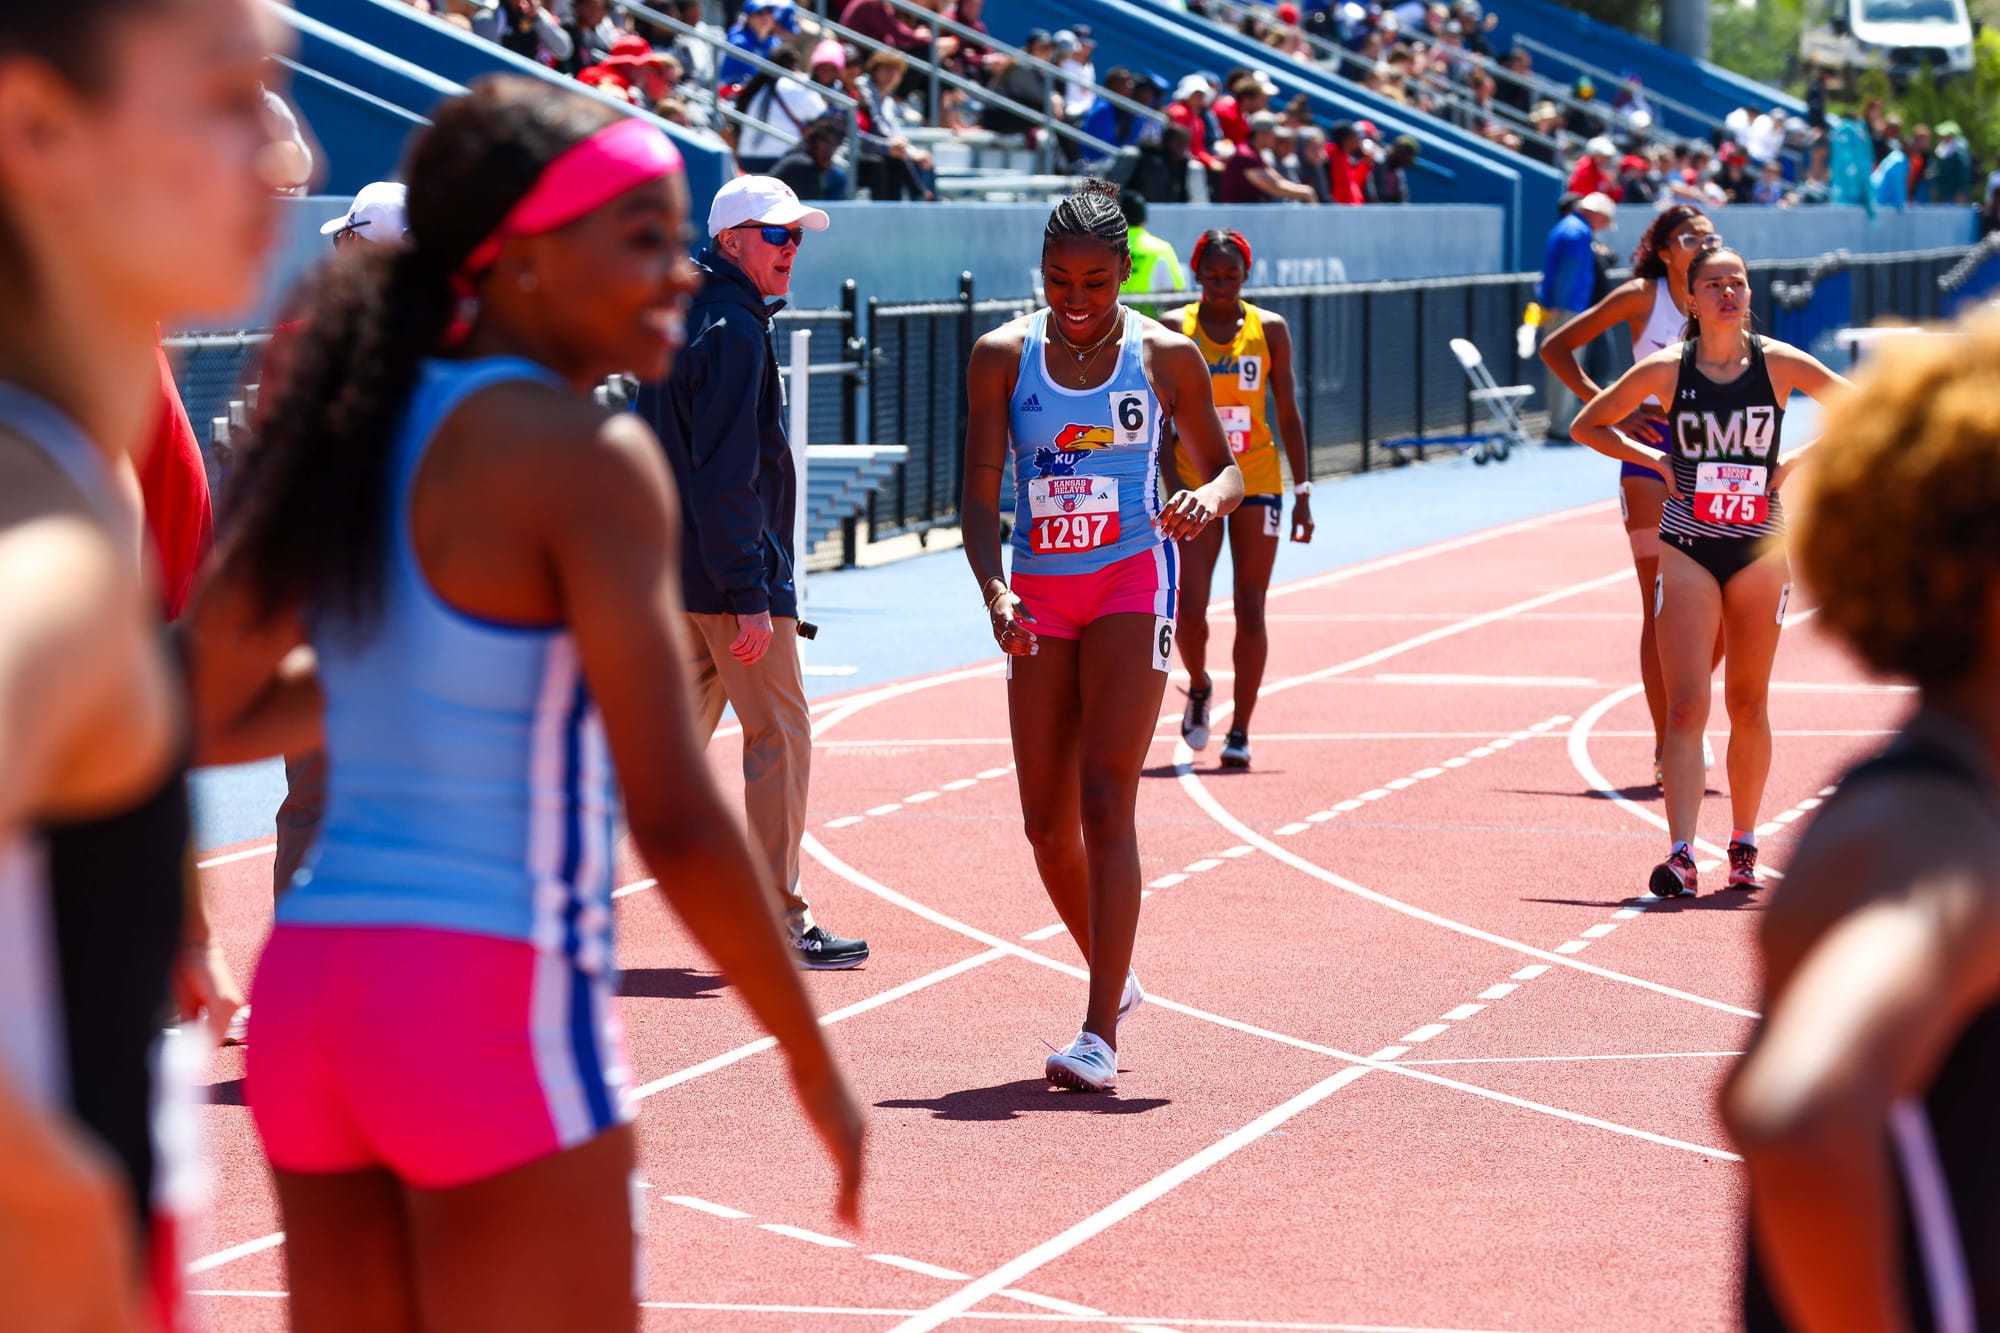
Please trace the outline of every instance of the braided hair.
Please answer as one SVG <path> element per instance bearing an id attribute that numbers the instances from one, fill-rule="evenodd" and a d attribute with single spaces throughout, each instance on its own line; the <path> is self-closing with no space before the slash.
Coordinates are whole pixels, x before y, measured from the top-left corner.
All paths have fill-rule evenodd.
<path id="1" fill-rule="evenodd" d="M 1062 199 L 1051 213 L 1044 232 L 1044 251 L 1053 243 L 1069 239 L 1088 238 L 1103 242 L 1120 259 L 1130 258 L 1126 217 L 1118 204 L 1119 187 L 1101 179 L 1085 177 L 1076 191 Z"/>

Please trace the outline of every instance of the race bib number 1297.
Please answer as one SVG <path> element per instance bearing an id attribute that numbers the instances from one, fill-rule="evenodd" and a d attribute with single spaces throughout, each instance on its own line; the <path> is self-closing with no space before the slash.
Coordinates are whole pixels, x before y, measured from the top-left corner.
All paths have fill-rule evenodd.
<path id="1" fill-rule="evenodd" d="M 1086 475 L 1082 476 L 1033 478 L 1029 482 L 1030 522 L 1030 550 L 1046 554 L 1083 552 L 1116 543 L 1120 536 L 1117 479 Z"/>

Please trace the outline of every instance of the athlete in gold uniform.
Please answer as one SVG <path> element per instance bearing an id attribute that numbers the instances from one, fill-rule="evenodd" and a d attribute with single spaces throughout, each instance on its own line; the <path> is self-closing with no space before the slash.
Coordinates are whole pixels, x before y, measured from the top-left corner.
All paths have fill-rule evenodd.
<path id="1" fill-rule="evenodd" d="M 1269 399 L 1275 394 L 1277 424 L 1293 483 L 1292 541 L 1309 542 L 1313 534 L 1305 434 L 1294 381 L 1290 332 L 1282 316 L 1243 301 L 1240 294 L 1251 267 L 1251 247 L 1239 232 L 1215 229 L 1195 244 L 1191 261 L 1201 293 L 1200 301 L 1169 312 L 1163 321 L 1193 339 L 1210 368 L 1214 398 L 1245 492 L 1241 507 L 1226 520 L 1234 580 L 1234 711 L 1220 760 L 1224 767 L 1247 768 L 1251 760 L 1247 734 L 1269 652 L 1263 608 L 1282 526 L 1283 474 L 1269 418 Z M 1186 543 L 1176 640 L 1190 679 L 1181 733 L 1192 749 L 1205 749 L 1210 735 L 1209 714 L 1213 685 L 1207 670 L 1209 588 L 1223 540 L 1223 523 L 1214 523 Z M 1183 487 L 1197 474 L 1186 454 L 1176 446 L 1175 464 Z"/>

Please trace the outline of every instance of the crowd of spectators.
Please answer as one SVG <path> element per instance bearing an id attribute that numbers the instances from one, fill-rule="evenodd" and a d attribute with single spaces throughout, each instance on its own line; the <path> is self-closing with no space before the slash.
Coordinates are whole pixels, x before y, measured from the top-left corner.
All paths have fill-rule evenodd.
<path id="1" fill-rule="evenodd" d="M 745 170 L 779 174 L 805 197 L 936 198 L 931 144 L 975 131 L 1046 146 L 1057 170 L 1105 173 L 1154 202 L 1377 204 L 1409 202 L 1418 140 L 1384 133 L 1369 119 L 1320 124 L 1303 94 L 1288 98 L 1272 72 L 1245 66 L 1178 73 L 1099 66 L 1089 26 L 1027 31 L 1018 45 L 1027 60 L 966 34 L 988 35 L 983 0 L 917 0 L 938 19 L 922 23 L 888 0 L 840 0 L 837 26 L 872 43 L 847 42 L 791 0 L 654 0 L 671 25 L 628 14 L 608 0 L 409 0 L 419 8 L 690 129 L 719 135 Z M 1309 0 L 1268 5 L 1247 0 L 1185 0 L 1189 11 L 1232 25 L 1282 58 L 1329 66 L 1392 102 L 1441 119 L 1565 174 L 1572 195 L 1601 194 L 1614 202 L 1790 207 L 1842 201 L 1896 209 L 1910 203 L 1980 203 L 2000 227 L 2000 200 L 1977 192 L 1977 169 L 1957 124 L 1905 127 L 1876 102 L 1847 120 L 1827 113 L 1828 84 L 1815 85 L 1803 117 L 1782 106 L 1738 109 L 1702 141 L 1665 133 L 1639 77 L 1626 74 L 1606 98 L 1589 76 L 1559 84 L 1538 76 L 1528 49 L 1495 50 L 1496 17 L 1477 0 Z M 910 57 L 936 62 L 963 85 L 913 71 Z"/>

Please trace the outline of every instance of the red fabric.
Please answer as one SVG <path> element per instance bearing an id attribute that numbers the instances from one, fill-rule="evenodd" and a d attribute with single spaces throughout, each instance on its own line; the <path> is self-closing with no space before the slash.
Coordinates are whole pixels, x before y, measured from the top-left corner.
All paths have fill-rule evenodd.
<path id="1" fill-rule="evenodd" d="M 1239 147 L 1248 144 L 1250 134 L 1247 119 L 1240 109 L 1237 99 L 1232 96 L 1225 96 L 1214 103 L 1214 111 L 1219 125 L 1226 138 Z"/>
<path id="2" fill-rule="evenodd" d="M 866 37 L 895 47 L 905 52 L 928 51 L 929 41 L 917 37 L 916 30 L 907 23 L 883 0 L 849 0 L 840 17 L 840 24 Z"/>
<path id="3" fill-rule="evenodd" d="M 196 574 L 213 547 L 213 523 L 210 493 L 202 453 L 177 390 L 168 359 L 162 349 L 157 357 L 161 388 L 160 414 L 152 438 L 138 468 L 146 519 L 157 561 L 164 616 L 169 620 L 179 617 L 188 600 Z"/>
<path id="4" fill-rule="evenodd" d="M 1222 164 L 1210 151 L 1207 143 L 1205 117 L 1193 111 L 1186 103 L 1177 101 L 1169 104 L 1166 109 L 1169 120 L 1187 131 L 1190 138 L 1190 156 L 1206 170 L 1213 171 L 1219 170 Z"/>
<path id="5" fill-rule="evenodd" d="M 1363 205 L 1366 201 L 1363 180 L 1364 170 L 1356 166 L 1344 150 L 1336 145 L 1328 155 L 1331 195 L 1331 203 L 1338 205 Z"/>
<path id="6" fill-rule="evenodd" d="M 1614 176 L 1608 175 L 1599 168 L 1595 159 L 1587 155 L 1579 161 L 1568 182 L 1568 191 L 1578 195 L 1585 195 L 1600 191 L 1614 202 L 1622 200 L 1623 187 Z"/>

